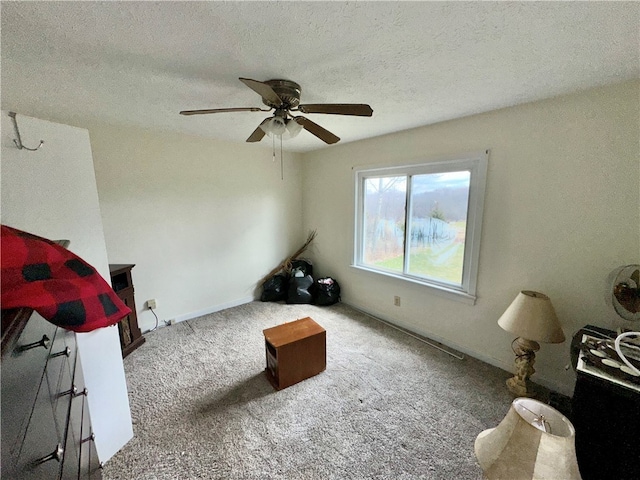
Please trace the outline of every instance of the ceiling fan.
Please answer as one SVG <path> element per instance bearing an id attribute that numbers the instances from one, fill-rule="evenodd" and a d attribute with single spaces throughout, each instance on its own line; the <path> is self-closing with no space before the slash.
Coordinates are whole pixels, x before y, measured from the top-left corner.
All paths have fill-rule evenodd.
<path id="1" fill-rule="evenodd" d="M 373 112 L 370 106 L 365 104 L 300 104 L 301 86 L 293 81 L 278 79 L 270 80 L 263 82 L 245 78 L 238 79 L 261 96 L 263 103 L 270 108 L 266 109 L 255 107 L 245 107 L 210 109 L 194 110 L 185 110 L 180 112 L 181 115 L 193 115 L 217 113 L 246 111 L 257 112 L 268 112 L 275 110 L 272 117 L 265 119 L 248 138 L 246 142 L 258 142 L 268 133 L 275 135 L 281 135 L 287 133 L 291 136 L 295 136 L 303 128 L 328 144 L 333 144 L 339 142 L 340 138 L 307 118 L 302 116 L 295 116 L 290 112 L 298 112 L 306 114 L 315 113 L 341 115 L 364 116 L 371 117 Z"/>

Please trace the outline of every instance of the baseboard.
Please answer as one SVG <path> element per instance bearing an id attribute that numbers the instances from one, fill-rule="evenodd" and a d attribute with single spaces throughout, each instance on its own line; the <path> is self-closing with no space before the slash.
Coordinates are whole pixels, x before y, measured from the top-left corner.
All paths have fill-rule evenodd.
<path id="1" fill-rule="evenodd" d="M 198 311 L 180 315 L 175 318 L 175 322 L 179 322 L 195 318 L 230 308 L 246 304 L 255 300 L 252 296 L 248 296 L 233 301 L 222 304 L 215 305 Z"/>
<path id="2" fill-rule="evenodd" d="M 353 303 L 343 302 L 347 305 L 377 320 L 388 323 L 409 331 L 443 345 L 450 349 L 464 354 L 506 371 L 507 372 L 512 372 L 514 368 L 513 363 L 505 363 L 498 359 L 489 356 L 481 352 L 475 351 L 457 344 L 449 340 L 417 328 L 413 325 L 409 325 L 394 318 L 369 310 L 367 307 L 358 305 Z M 573 392 L 573 385 L 561 385 L 542 376 L 537 374 L 534 381 L 546 388 L 552 391 L 558 392 L 564 395 L 571 396 Z"/>

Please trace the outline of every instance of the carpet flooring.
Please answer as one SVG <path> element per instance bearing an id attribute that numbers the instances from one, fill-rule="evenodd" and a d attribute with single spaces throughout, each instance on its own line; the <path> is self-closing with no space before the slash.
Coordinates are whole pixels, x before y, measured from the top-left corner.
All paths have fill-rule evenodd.
<path id="1" fill-rule="evenodd" d="M 484 429 L 496 426 L 507 412 L 512 399 L 503 384 L 509 373 L 468 357 L 460 361 L 341 303 L 330 307 L 254 302 L 146 333 L 147 342 L 124 359 L 135 437 L 107 462 L 102 473 L 105 480 L 154 479 L 410 479 L 479 479 L 483 476 L 472 451 L 475 438 Z M 323 373 L 276 392 L 265 378 L 264 329 L 309 315 L 327 330 L 327 369 Z"/>

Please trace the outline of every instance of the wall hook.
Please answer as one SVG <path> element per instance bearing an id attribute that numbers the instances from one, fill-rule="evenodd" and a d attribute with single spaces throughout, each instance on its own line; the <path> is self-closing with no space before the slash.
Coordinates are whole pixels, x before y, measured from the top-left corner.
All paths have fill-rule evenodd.
<path id="1" fill-rule="evenodd" d="M 34 148 L 29 148 L 23 145 L 17 123 L 16 116 L 16 112 L 9 112 L 9 116 L 13 119 L 14 128 L 17 138 L 13 140 L 18 149 L 25 149 L 29 151 L 35 151 L 39 149 L 45 142 L 41 139 L 38 146 Z"/>

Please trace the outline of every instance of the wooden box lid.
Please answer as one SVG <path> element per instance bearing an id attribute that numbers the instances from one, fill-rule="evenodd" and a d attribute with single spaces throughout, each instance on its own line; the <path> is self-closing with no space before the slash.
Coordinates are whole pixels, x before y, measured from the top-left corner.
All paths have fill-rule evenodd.
<path id="1" fill-rule="evenodd" d="M 305 318 L 283 324 L 263 330 L 265 338 L 270 344 L 277 348 L 277 347 L 324 332 L 326 330 L 309 317 Z"/>

